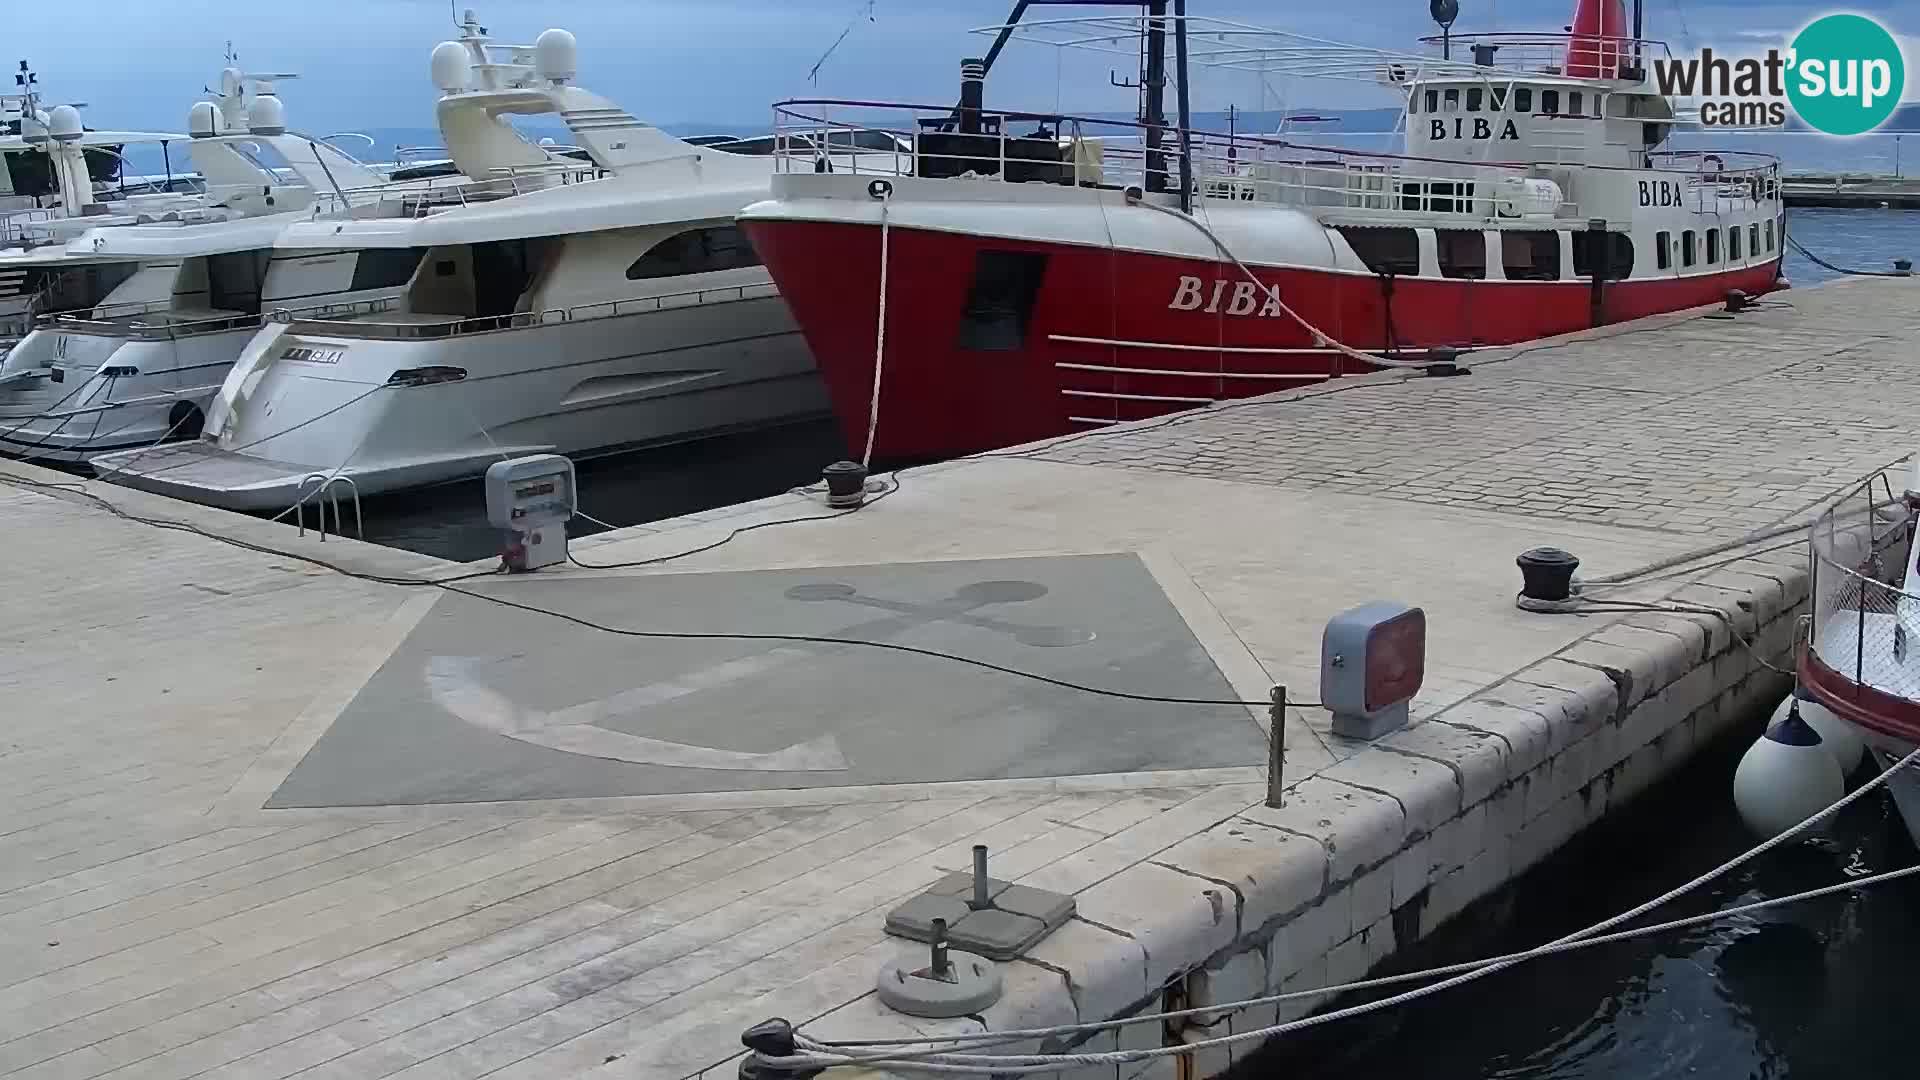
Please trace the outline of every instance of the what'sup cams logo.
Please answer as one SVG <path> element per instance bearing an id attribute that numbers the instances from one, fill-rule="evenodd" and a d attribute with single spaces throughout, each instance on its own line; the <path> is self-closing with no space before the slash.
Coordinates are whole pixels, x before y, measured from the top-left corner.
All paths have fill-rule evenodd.
<path id="1" fill-rule="evenodd" d="M 1849 136 L 1870 132 L 1888 120 L 1901 103 L 1905 90 L 1906 66 L 1898 39 L 1876 20 L 1856 14 L 1831 14 L 1816 19 L 1798 32 L 1786 49 L 1770 49 L 1759 57 L 1727 58 L 1705 48 L 1695 57 L 1654 59 L 1654 76 L 1662 95 L 1700 98 L 1699 122 L 1706 126 L 1777 127 L 1786 124 L 1788 105 L 1809 126 L 1828 135 Z"/>

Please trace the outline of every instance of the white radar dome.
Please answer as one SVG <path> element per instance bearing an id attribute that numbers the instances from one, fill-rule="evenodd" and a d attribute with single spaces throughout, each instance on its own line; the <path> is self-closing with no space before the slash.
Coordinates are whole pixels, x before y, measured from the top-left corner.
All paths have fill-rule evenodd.
<path id="1" fill-rule="evenodd" d="M 43 112 L 23 113 L 20 131 L 22 139 L 30 145 L 44 144 L 49 138 L 49 117 Z"/>
<path id="2" fill-rule="evenodd" d="M 195 104 L 190 108 L 188 122 L 188 132 L 192 138 L 211 138 L 221 133 L 221 115 L 218 109 L 212 102 L 202 101 Z"/>
<path id="3" fill-rule="evenodd" d="M 261 93 L 255 96 L 248 109 L 248 128 L 251 134 L 270 136 L 285 134 L 286 128 L 284 105 L 278 97 L 269 93 Z"/>
<path id="4" fill-rule="evenodd" d="M 232 98 L 241 94 L 243 87 L 243 75 L 239 69 L 230 66 L 223 69 L 220 74 L 220 93 L 223 98 Z"/>
<path id="5" fill-rule="evenodd" d="M 62 105 L 57 106 L 51 111 L 47 126 L 53 140 L 64 142 L 72 142 L 80 140 L 84 133 L 84 126 L 78 109 L 71 105 Z"/>
<path id="6" fill-rule="evenodd" d="M 535 67 L 539 77 L 557 84 L 572 80 L 577 75 L 577 46 L 574 34 L 562 29 L 549 29 L 542 32 L 535 41 Z"/>
<path id="7" fill-rule="evenodd" d="M 456 93 L 468 89 L 471 84 L 471 63 L 464 45 L 454 41 L 443 41 L 432 50 L 430 63 L 431 73 L 434 84 L 442 93 Z"/>

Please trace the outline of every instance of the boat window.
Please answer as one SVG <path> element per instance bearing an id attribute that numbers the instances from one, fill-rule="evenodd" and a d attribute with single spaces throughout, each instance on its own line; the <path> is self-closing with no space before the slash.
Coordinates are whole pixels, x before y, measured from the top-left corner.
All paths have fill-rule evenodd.
<path id="1" fill-rule="evenodd" d="M 1500 232 L 1504 273 L 1508 280 L 1557 280 L 1560 276 L 1560 255 L 1559 234 L 1551 231 L 1512 230 Z"/>
<path id="2" fill-rule="evenodd" d="M 1444 91 L 1444 97 L 1445 111 L 1450 112 L 1460 111 L 1460 91 L 1456 88 L 1449 88 Z"/>
<path id="3" fill-rule="evenodd" d="M 1439 229 L 1436 233 L 1439 267 L 1444 276 L 1453 278 L 1482 279 L 1486 276 L 1486 247 L 1484 234 L 1479 231 Z"/>
<path id="4" fill-rule="evenodd" d="M 1709 264 L 1717 264 L 1720 260 L 1719 229 L 1710 229 L 1705 232 L 1705 261 Z"/>
<path id="5" fill-rule="evenodd" d="M 1604 110 L 1604 96 L 1597 92 L 1593 95 L 1591 116 L 1594 118 L 1602 118 Z"/>
<path id="6" fill-rule="evenodd" d="M 1729 229 L 1727 238 L 1728 250 L 1728 257 L 1730 261 L 1739 261 L 1742 257 L 1742 236 L 1741 229 L 1736 226 Z"/>
<path id="7" fill-rule="evenodd" d="M 761 262 L 745 238 L 736 227 L 730 225 L 685 231 L 663 239 L 628 267 L 625 275 L 630 281 L 758 266 Z"/>
<path id="8" fill-rule="evenodd" d="M 1472 112 L 1481 111 L 1484 98 L 1483 87 L 1471 87 L 1466 90 L 1466 110 Z"/>
<path id="9" fill-rule="evenodd" d="M 1531 114 L 1533 107 L 1533 90 L 1529 87 L 1521 87 L 1514 90 L 1514 105 L 1515 111 L 1525 114 Z"/>
<path id="10" fill-rule="evenodd" d="M 1556 115 L 1559 111 L 1559 94 L 1557 90 L 1548 89 L 1541 92 L 1541 112 L 1550 115 Z"/>
<path id="11" fill-rule="evenodd" d="M 1607 280 L 1621 280 L 1631 276 L 1634 262 L 1634 248 L 1631 238 L 1625 233 L 1613 232 L 1574 231 L 1572 235 L 1573 272 L 1576 277 L 1589 278 L 1599 269 Z M 1667 235 L 1663 233 L 1659 241 L 1661 251 L 1660 265 L 1665 268 Z"/>
<path id="12" fill-rule="evenodd" d="M 1681 266 L 1686 267 L 1692 266 L 1697 262 L 1696 242 L 1696 234 L 1694 230 L 1684 230 L 1681 237 Z"/>
<path id="13" fill-rule="evenodd" d="M 1768 220 L 1765 224 L 1764 231 L 1766 250 L 1771 253 L 1774 249 L 1775 244 L 1774 237 L 1774 225 L 1772 220 Z"/>
<path id="14" fill-rule="evenodd" d="M 1672 241 L 1670 232 L 1661 231 L 1656 234 L 1656 258 L 1657 268 L 1663 270 L 1671 268 L 1671 255 Z"/>
<path id="15" fill-rule="evenodd" d="M 958 329 L 957 348 L 974 351 L 1016 351 L 1023 347 L 1029 322 L 1046 269 L 1047 256 L 1039 253 L 984 250 L 976 254 L 974 274 Z"/>
<path id="16" fill-rule="evenodd" d="M 1506 103 L 1507 87 L 1493 87 L 1489 89 L 1490 101 L 1490 109 L 1495 112 L 1504 110 Z"/>
<path id="17" fill-rule="evenodd" d="M 1583 114 L 1583 94 L 1578 91 L 1571 91 L 1568 96 L 1568 115 L 1579 116 Z"/>
<path id="18" fill-rule="evenodd" d="M 392 249 L 364 249 L 357 254 L 349 289 L 353 291 L 405 286 L 409 283 L 426 252 L 426 248 L 396 248 Z"/>
<path id="19" fill-rule="evenodd" d="M 271 257 L 271 250 L 260 250 L 222 253 L 206 256 L 209 306 L 216 310 L 259 314 L 262 286 Z"/>
<path id="20" fill-rule="evenodd" d="M 1408 99 L 1408 110 L 1409 114 L 1416 115 L 1420 112 L 1419 105 L 1420 95 L 1417 91 L 1409 94 Z"/>
<path id="21" fill-rule="evenodd" d="M 1748 226 L 1748 249 L 1751 254 L 1758 255 L 1761 249 L 1759 223 L 1753 223 Z"/>
<path id="22" fill-rule="evenodd" d="M 1439 95 L 1437 89 L 1427 89 L 1425 92 L 1425 112 L 1432 113 L 1439 111 Z"/>
<path id="23" fill-rule="evenodd" d="M 1336 226 L 1336 231 L 1343 237 L 1369 270 L 1377 274 L 1414 275 L 1419 272 L 1419 246 L 1417 233 L 1413 228 Z"/>

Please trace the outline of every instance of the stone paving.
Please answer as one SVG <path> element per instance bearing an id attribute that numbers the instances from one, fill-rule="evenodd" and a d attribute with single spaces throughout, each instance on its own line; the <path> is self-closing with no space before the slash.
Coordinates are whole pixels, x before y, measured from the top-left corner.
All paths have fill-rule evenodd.
<path id="1" fill-rule="evenodd" d="M 882 1010 L 871 981 L 896 948 L 880 931 L 886 910 L 968 864 L 975 842 L 994 850 L 994 875 L 1077 895 L 1082 915 L 1008 970 L 1009 997 L 977 1021 L 994 1027 L 1112 1016 L 1184 977 L 1190 993 L 1322 985 L 1370 965 L 1394 948 L 1393 913 L 1431 870 L 1427 922 L 1459 907 L 1561 841 L 1607 804 L 1589 793 L 1604 774 L 1618 798 L 1685 756 L 1696 730 L 1664 736 L 1666 712 L 1713 710 L 1749 656 L 1716 619 L 1526 616 L 1512 607 L 1514 552 L 1555 542 L 1600 573 L 1642 565 L 1795 514 L 1920 441 L 1919 310 L 1912 282 L 1854 281 L 1790 295 L 1732 321 L 1675 317 L 1475 359 L 1461 379 L 1408 379 L 1394 373 L 906 474 L 897 494 L 852 517 L 745 533 L 715 550 L 636 571 L 572 569 L 510 583 L 548 608 L 638 620 L 650 578 L 1070 556 L 1136 559 L 1157 597 L 1131 601 L 1143 619 L 1178 618 L 1221 680 L 1248 701 L 1278 682 L 1311 696 L 1321 627 L 1331 614 L 1366 600 L 1407 599 L 1429 612 L 1431 639 L 1418 723 L 1388 747 L 1335 738 L 1317 709 L 1285 717 L 1290 806 L 1264 808 L 1263 761 L 1133 761 L 1131 771 L 891 781 L 881 772 L 811 786 L 746 783 L 729 770 L 684 769 L 670 783 L 498 790 L 492 800 L 367 803 L 381 754 L 414 754 L 409 792 L 529 780 L 511 755 L 493 778 L 460 758 L 458 776 L 406 745 L 409 704 L 384 742 L 353 705 L 437 619 L 485 624 L 460 597 L 355 579 L 285 556 L 117 519 L 71 492 L 20 485 L 8 476 L 73 485 L 72 477 L 0 462 L 0 532 L 14 560 L 3 604 L 0 697 L 0 1074 L 8 1078 L 732 1076 L 738 1032 L 778 1013 L 823 1037 L 938 1029 Z M 440 562 L 92 484 L 119 507 L 385 575 L 449 574 Z M 1764 652 L 1784 647 L 1797 552 L 1775 552 L 1693 583 L 1671 581 L 1621 595 L 1672 593 L 1722 610 Z M 741 525 L 819 513 L 794 495 L 615 534 L 579 546 L 588 563 L 649 558 L 703 546 Z M 721 724 L 652 730 L 643 715 L 624 730 L 749 754 L 795 741 L 735 742 Z M 914 718 L 911 696 L 891 692 L 849 711 L 856 725 Z M 993 672 L 943 674 L 956 700 L 1005 690 Z M 527 622 L 510 636 L 558 665 L 565 640 Z M 351 777 L 352 760 L 324 756 L 337 725 L 370 775 Z M 1274 936 L 1234 952 L 1261 925 L 1286 927 L 1296 966 Z M 1230 724 L 1253 731 L 1265 710 L 1231 710 Z"/>

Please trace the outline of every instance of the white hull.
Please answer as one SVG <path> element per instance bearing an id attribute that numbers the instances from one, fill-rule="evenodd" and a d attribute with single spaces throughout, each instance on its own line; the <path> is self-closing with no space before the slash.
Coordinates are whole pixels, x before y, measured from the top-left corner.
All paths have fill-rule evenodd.
<path id="1" fill-rule="evenodd" d="M 578 457 L 775 423 L 826 412 L 828 402 L 810 356 L 782 301 L 768 286 L 763 294 L 733 301 L 562 321 L 446 337 L 348 337 L 314 332 L 315 324 L 271 325 L 252 343 L 224 387 L 206 438 L 190 445 L 104 456 L 93 463 L 102 476 L 116 482 L 229 509 L 278 510 L 293 505 L 314 474 L 349 476 L 363 496 L 477 476 L 501 457 L 552 451 Z M 410 385 L 389 382 L 396 372 L 457 368 L 463 377 Z"/>
<path id="2" fill-rule="evenodd" d="M 238 355 L 255 333 L 251 326 L 234 330 L 162 340 L 41 329 L 26 337 L 7 354 L 0 389 L 0 455 L 78 464 L 102 453 L 147 445 L 184 429 L 190 437 Z"/>

